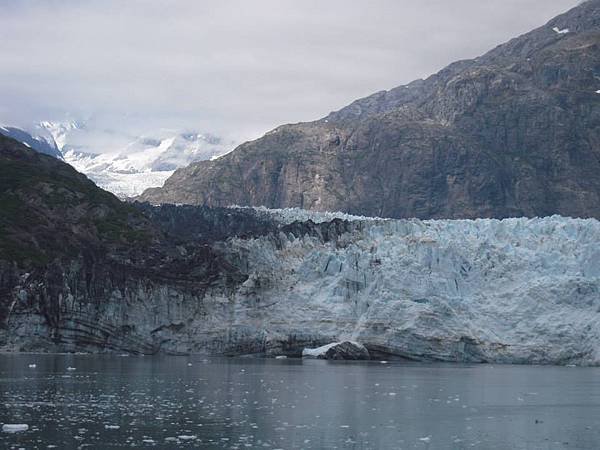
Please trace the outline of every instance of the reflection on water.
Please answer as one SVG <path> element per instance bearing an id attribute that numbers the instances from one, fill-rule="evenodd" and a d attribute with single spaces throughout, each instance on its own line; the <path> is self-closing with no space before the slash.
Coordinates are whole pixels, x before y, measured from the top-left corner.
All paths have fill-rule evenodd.
<path id="1" fill-rule="evenodd" d="M 398 363 L 391 364 L 236 358 L 131 357 L 85 355 L 0 355 L 0 423 L 29 424 L 29 430 L 17 433 L 0 432 L 0 448 L 122 448 L 126 447 L 266 449 L 325 448 L 373 449 L 379 448 L 434 449 L 490 448 L 509 449 L 600 448 L 600 369 L 558 367 L 425 365 Z"/>

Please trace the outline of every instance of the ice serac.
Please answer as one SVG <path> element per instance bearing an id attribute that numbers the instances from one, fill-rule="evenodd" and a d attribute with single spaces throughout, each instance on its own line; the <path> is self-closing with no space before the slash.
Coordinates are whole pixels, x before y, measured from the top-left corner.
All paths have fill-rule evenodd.
<path id="1" fill-rule="evenodd" d="M 600 360 L 600 329 L 597 319 L 600 308 L 600 225 L 599 221 L 551 217 L 528 219 L 437 221 L 399 220 L 346 222 L 335 238 L 323 239 L 323 229 L 336 221 L 314 224 L 311 231 L 301 235 L 288 234 L 276 240 L 267 236 L 248 241 L 234 240 L 231 244 L 249 256 L 249 277 L 230 327 L 251 335 L 264 333 L 267 351 L 289 349 L 290 336 L 318 341 L 323 344 L 345 340 L 359 341 L 373 352 L 420 360 L 522 363 L 553 363 L 598 364 Z"/>
<path id="2" fill-rule="evenodd" d="M 600 0 L 591 0 L 583 3 L 538 29 L 510 41 L 476 59 L 456 62 L 431 77 L 363 98 L 316 122 L 284 125 L 216 160 L 195 163 L 174 173 L 161 188 L 147 190 L 140 198 L 155 203 L 183 203 L 225 206 L 236 204 L 276 208 L 295 207 L 320 211 L 344 211 L 354 214 L 400 218 L 457 218 L 539 216 L 557 215 L 600 218 L 600 97 L 596 93 L 600 88 Z"/>

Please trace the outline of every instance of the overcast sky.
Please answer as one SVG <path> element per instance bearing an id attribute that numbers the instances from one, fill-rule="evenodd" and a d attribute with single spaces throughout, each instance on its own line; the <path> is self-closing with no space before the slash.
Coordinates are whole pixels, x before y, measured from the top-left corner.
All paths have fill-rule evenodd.
<path id="1" fill-rule="evenodd" d="M 257 137 L 278 124 L 316 119 L 360 97 L 430 75 L 454 60 L 474 57 L 507 40 L 536 27 L 579 3 L 575 0 L 146 0 L 21 0 L 0 0 L 0 123 L 17 124 L 43 119 L 58 120 L 66 118 L 100 117 L 109 127 L 131 129 L 158 127 L 189 128 L 245 138 Z"/>

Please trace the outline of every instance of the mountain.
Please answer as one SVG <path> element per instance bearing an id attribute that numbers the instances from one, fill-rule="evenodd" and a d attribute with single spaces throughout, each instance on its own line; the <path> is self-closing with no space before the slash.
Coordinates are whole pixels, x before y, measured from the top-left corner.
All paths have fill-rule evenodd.
<path id="1" fill-rule="evenodd" d="M 138 204 L 122 202 L 61 161 L 35 152 L 16 141 L 0 135 L 0 351 L 112 351 L 150 354 L 159 353 L 252 354 L 300 356 L 304 348 L 348 340 L 361 342 L 373 358 L 508 363 L 600 364 L 600 324 L 596 318 L 600 303 L 600 221 L 562 218 L 457 221 L 383 220 L 304 211 Z"/>
<path id="2" fill-rule="evenodd" d="M 234 142 L 209 134 L 201 134 L 195 131 L 162 129 L 143 135 L 131 135 L 127 133 L 104 129 L 93 122 L 76 121 L 42 122 L 37 126 L 52 135 L 67 162 L 89 177 L 101 187 L 108 190 L 121 197 L 131 197 L 139 194 L 148 187 L 161 186 L 174 170 L 199 160 L 209 159 L 224 154 L 235 146 Z"/>
<path id="3" fill-rule="evenodd" d="M 510 41 L 475 59 L 456 62 L 431 77 L 364 98 L 315 122 L 284 125 L 216 160 L 199 162 L 178 170 L 159 188 L 148 189 L 139 199 L 155 203 L 182 203 L 206 205 L 262 205 L 273 208 L 296 207 L 320 211 L 343 211 L 355 214 L 386 217 L 458 218 L 565 215 L 579 217 L 600 217 L 600 33 L 600 0 L 591 0 L 552 20 L 544 26 Z"/>
<path id="4" fill-rule="evenodd" d="M 194 161 L 212 158 L 227 152 L 235 144 L 211 135 L 205 135 L 193 132 L 181 132 L 166 131 L 155 133 L 154 137 L 143 136 L 134 138 L 124 146 L 109 153 L 92 153 L 76 146 L 65 145 L 62 149 L 65 160 L 79 171 L 86 174 L 101 187 L 110 191 L 121 197 L 130 197 L 138 195 L 150 186 L 161 186 L 168 177 L 172 175 L 175 169 L 185 166 Z"/>
<path id="5" fill-rule="evenodd" d="M 235 146 L 234 142 L 214 135 L 185 130 L 158 130 L 149 135 L 138 136 L 110 130 L 105 130 L 90 122 L 69 120 L 61 122 L 44 121 L 29 127 L 33 131 L 27 131 L 14 127 L 1 127 L 0 132 L 21 142 L 39 152 L 64 160 L 91 179 L 99 186 L 121 197 L 131 197 L 139 194 L 149 187 L 161 186 L 174 170 L 195 161 L 214 158 L 228 152 Z"/>
<path id="6" fill-rule="evenodd" d="M 242 226 L 245 233 L 262 232 L 266 225 L 249 213 L 213 212 L 213 222 L 205 220 L 202 226 L 197 225 L 185 241 L 181 239 L 183 231 L 174 227 L 172 220 L 168 220 L 169 209 L 147 212 L 142 208 L 121 201 L 112 194 L 99 188 L 85 176 L 58 159 L 33 151 L 17 141 L 0 135 L 0 346 L 14 339 L 22 346 L 36 346 L 38 340 L 45 342 L 44 348 L 74 339 L 81 345 L 110 348 L 126 345 L 136 345 L 126 330 L 112 329 L 108 323 L 97 323 L 100 316 L 116 307 L 114 295 L 124 295 L 120 300 L 142 307 L 154 295 L 164 291 L 166 302 L 170 299 L 169 289 L 183 296 L 202 296 L 209 288 L 215 292 L 226 292 L 230 284 L 238 284 L 246 278 L 228 262 L 222 252 L 208 244 L 224 233 L 233 237 Z M 116 343 L 111 342 L 106 330 L 112 330 Z"/>
<path id="7" fill-rule="evenodd" d="M 64 159 L 58 147 L 52 138 L 49 139 L 43 136 L 35 135 L 35 136 L 24 130 L 19 128 L 6 126 L 0 126 L 0 134 L 4 136 L 12 138 L 22 143 L 28 147 L 40 153 L 48 155 L 60 159 Z"/>

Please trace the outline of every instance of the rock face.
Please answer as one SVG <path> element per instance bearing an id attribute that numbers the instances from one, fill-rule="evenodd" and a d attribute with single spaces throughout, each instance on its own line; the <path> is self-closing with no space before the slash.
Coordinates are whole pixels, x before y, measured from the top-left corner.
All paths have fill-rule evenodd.
<path id="1" fill-rule="evenodd" d="M 216 160 L 196 163 L 175 172 L 161 188 L 147 190 L 140 198 L 153 203 L 184 203 L 204 205 L 262 205 L 273 208 L 296 207 L 320 211 L 340 211 L 370 216 L 402 218 L 465 218 L 563 215 L 600 218 L 600 93 L 600 0 L 592 0 L 584 3 L 540 28 L 498 47 L 480 58 L 455 63 L 429 78 L 364 98 L 316 122 L 284 125 Z"/>
<path id="2" fill-rule="evenodd" d="M 302 351 L 302 357 L 333 360 L 370 360 L 370 355 L 367 349 L 361 344 L 357 342 L 347 341 L 329 344 L 315 349 L 306 348 Z"/>

